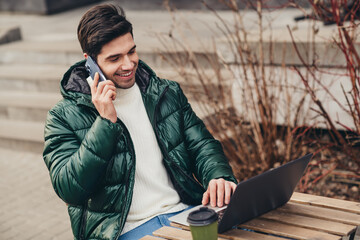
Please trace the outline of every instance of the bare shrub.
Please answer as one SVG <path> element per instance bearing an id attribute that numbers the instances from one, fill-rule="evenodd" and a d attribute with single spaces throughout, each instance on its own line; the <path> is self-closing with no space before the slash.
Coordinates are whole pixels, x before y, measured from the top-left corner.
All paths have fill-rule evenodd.
<path id="1" fill-rule="evenodd" d="M 228 15 L 221 14 L 207 6 L 217 20 L 216 27 L 210 25 L 208 30 L 213 32 L 214 36 L 209 39 L 200 39 L 192 28 L 192 24 L 179 16 L 174 9 L 168 9 L 172 13 L 174 29 L 169 33 L 158 37 L 166 50 L 161 53 L 164 59 L 176 70 L 183 80 L 181 84 L 190 97 L 193 106 L 201 116 L 205 116 L 205 123 L 215 137 L 221 141 L 225 152 L 239 180 L 243 180 L 258 174 L 270 168 L 275 167 L 308 152 L 311 145 L 307 140 L 307 135 L 311 133 L 312 128 L 306 125 L 306 98 L 309 98 L 304 87 L 288 81 L 288 70 L 283 61 L 279 66 L 274 64 L 274 49 L 271 31 L 271 21 L 263 18 L 263 1 L 259 0 L 249 7 L 254 7 L 252 22 L 257 29 L 256 41 L 249 33 L 244 24 L 245 19 L 235 0 L 222 1 L 229 7 Z M 194 51 L 195 43 L 189 39 L 189 35 L 198 42 Z"/>
<path id="2" fill-rule="evenodd" d="M 314 46 L 312 59 L 309 61 L 303 58 L 303 55 L 298 49 L 299 44 L 296 44 L 290 28 L 289 31 L 293 41 L 294 48 L 302 64 L 306 69 L 305 73 L 295 66 L 293 67 L 300 77 L 315 106 L 311 109 L 323 123 L 329 134 L 329 140 L 322 143 L 323 148 L 330 150 L 332 155 L 337 156 L 333 151 L 340 151 L 345 155 L 340 158 L 332 157 L 332 170 L 338 168 L 350 171 L 358 175 L 360 171 L 360 159 L 358 155 L 360 151 L 360 80 L 359 71 L 360 61 L 358 43 L 358 30 L 360 14 L 360 1 L 354 1 L 338 0 L 318 1 L 308 0 L 312 7 L 312 12 L 308 14 L 302 9 L 306 18 L 314 20 L 313 25 L 315 27 L 315 21 L 320 20 L 326 25 L 335 24 L 337 28 L 334 35 L 328 40 L 339 53 L 337 57 L 342 60 L 337 64 L 329 68 L 323 67 L 324 63 L 319 60 L 319 54 Z M 320 77 L 325 71 L 328 76 L 333 77 L 337 82 L 335 89 L 324 83 Z M 324 102 L 319 97 L 319 91 L 322 91 L 333 104 L 331 107 L 327 107 Z M 330 108 L 335 108 L 339 109 L 339 113 L 335 116 L 330 113 L 334 110 Z M 335 90 L 340 91 L 343 96 L 334 95 Z M 314 35 L 318 32 L 314 31 Z"/>

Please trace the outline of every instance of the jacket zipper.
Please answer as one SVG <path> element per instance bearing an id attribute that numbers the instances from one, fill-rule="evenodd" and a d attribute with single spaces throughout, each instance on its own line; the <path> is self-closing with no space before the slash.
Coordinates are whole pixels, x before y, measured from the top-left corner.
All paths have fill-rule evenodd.
<path id="1" fill-rule="evenodd" d="M 80 240 L 85 240 L 85 234 L 86 224 L 86 220 L 88 209 L 88 202 L 89 198 L 84 205 L 84 210 L 81 217 L 80 234 Z M 109 164 L 114 164 L 114 160 L 113 158 Z M 85 105 L 84 106 L 92 108 L 94 108 L 95 107 Z M 95 110 L 96 112 L 96 109 Z"/>
<path id="2" fill-rule="evenodd" d="M 124 216 L 124 212 L 126 207 L 126 203 L 128 196 L 129 185 L 130 181 L 129 180 L 132 169 L 135 164 L 135 156 L 134 147 L 131 138 L 128 136 L 130 135 L 125 125 L 122 124 L 124 128 L 125 130 L 126 128 L 126 137 L 129 143 L 131 143 L 131 153 L 133 157 L 134 155 L 134 162 L 130 168 L 128 172 L 128 174 L 126 180 L 125 198 L 125 203 L 122 210 L 121 215 L 121 220 Z M 113 240 L 117 240 L 120 236 L 122 231 L 119 231 L 115 239 Z M 123 226 L 121 226 L 120 228 L 121 230 Z"/>
<path id="3" fill-rule="evenodd" d="M 87 201 L 86 204 L 84 206 L 84 210 L 82 214 L 81 220 L 80 235 L 80 240 L 85 240 L 85 236 L 86 220 L 88 210 L 87 205 Z M 125 200 L 125 203 L 127 202 L 126 201 L 128 196 L 129 182 L 129 178 L 131 173 L 132 167 L 136 164 L 134 163 L 130 168 L 128 172 L 128 174 L 126 180 Z M 126 137 L 129 143 L 131 143 L 131 152 L 135 160 L 135 157 L 134 148 L 128 132 L 125 126 L 125 125 L 122 124 L 124 129 L 126 129 L 127 132 Z M 122 215 L 123 217 L 126 205 L 126 203 L 124 206 L 121 213 L 121 217 Z M 121 233 L 121 231 L 119 231 L 115 239 L 115 240 L 118 239 Z"/>
<path id="4" fill-rule="evenodd" d="M 84 210 L 81 217 L 80 234 L 80 240 L 85 240 L 85 232 L 86 224 L 86 220 L 88 209 L 88 204 L 89 198 L 84 205 Z M 112 159 L 110 164 L 114 165 L 114 159 Z"/>
<path id="5" fill-rule="evenodd" d="M 160 147 L 161 148 L 165 158 L 166 159 L 170 160 L 172 166 L 177 168 L 180 172 L 182 174 L 187 178 L 193 182 L 197 185 L 198 185 L 205 191 L 204 187 L 192 177 L 187 174 L 184 170 L 173 161 L 171 161 L 171 158 L 168 153 L 165 149 L 164 143 L 162 142 L 159 136 L 157 125 L 157 113 L 158 113 L 161 100 L 167 91 L 169 87 L 167 86 L 160 96 L 159 99 L 158 103 L 156 104 L 153 118 L 153 122 L 154 126 L 155 134 L 158 140 Z"/>
<path id="6" fill-rule="evenodd" d="M 87 206 L 88 202 L 87 200 L 85 205 L 84 203 L 84 210 L 82 214 L 81 220 L 80 235 L 80 240 L 85 240 L 85 232 L 86 224 L 87 210 Z"/>

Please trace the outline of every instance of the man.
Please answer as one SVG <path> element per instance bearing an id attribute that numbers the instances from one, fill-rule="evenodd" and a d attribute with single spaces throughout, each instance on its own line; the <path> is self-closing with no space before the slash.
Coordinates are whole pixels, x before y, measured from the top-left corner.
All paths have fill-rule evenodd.
<path id="1" fill-rule="evenodd" d="M 51 181 L 58 196 L 67 203 L 74 239 L 137 239 L 168 223 L 168 217 L 193 205 L 202 203 L 221 206 L 229 202 L 230 197 L 236 186 L 236 181 L 224 155 L 220 143 L 214 139 L 206 129 L 202 121 L 195 115 L 177 83 L 158 78 L 150 68 L 138 58 L 132 32 L 132 24 L 126 20 L 123 10 L 113 5 L 102 4 L 94 7 L 84 14 L 78 26 L 78 36 L 85 58 L 93 57 L 108 80 L 99 82 L 99 74 L 95 75 L 93 83 L 85 69 L 85 60 L 75 64 L 66 72 L 61 82 L 61 91 L 63 98 L 48 114 L 45 130 L 44 160 L 50 172 Z"/>

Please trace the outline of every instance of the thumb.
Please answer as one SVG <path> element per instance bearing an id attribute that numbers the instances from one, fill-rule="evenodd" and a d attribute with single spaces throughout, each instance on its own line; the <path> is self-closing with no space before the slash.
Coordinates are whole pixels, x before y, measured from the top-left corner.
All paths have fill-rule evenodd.
<path id="1" fill-rule="evenodd" d="M 202 205 L 204 205 L 204 206 L 208 204 L 209 203 L 210 193 L 209 195 L 209 190 L 207 190 L 203 195 L 202 201 Z"/>

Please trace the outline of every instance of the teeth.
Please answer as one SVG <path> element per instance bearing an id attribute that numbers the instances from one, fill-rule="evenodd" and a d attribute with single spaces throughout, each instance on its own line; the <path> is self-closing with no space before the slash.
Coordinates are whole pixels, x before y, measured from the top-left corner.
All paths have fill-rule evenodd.
<path id="1" fill-rule="evenodd" d="M 120 74 L 121 77 L 126 77 L 131 75 L 132 74 L 132 70 L 131 72 L 124 74 Z"/>

